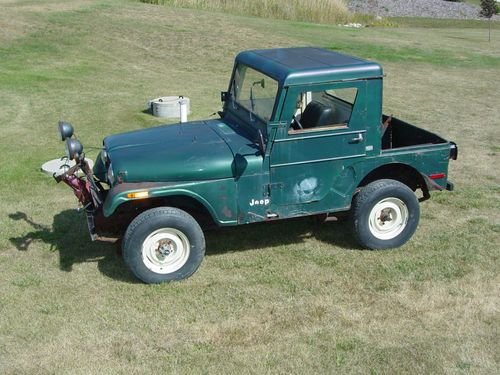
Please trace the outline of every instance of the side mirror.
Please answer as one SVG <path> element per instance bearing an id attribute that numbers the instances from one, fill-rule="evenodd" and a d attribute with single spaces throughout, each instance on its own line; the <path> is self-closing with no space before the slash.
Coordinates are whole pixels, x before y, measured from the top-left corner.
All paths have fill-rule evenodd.
<path id="1" fill-rule="evenodd" d="M 265 80 L 264 78 L 258 81 L 253 82 L 252 86 L 260 85 L 262 87 L 260 88 L 265 88 Z"/>
<path id="2" fill-rule="evenodd" d="M 228 99 L 229 93 L 225 91 L 222 91 L 220 94 L 221 102 L 225 102 Z"/>

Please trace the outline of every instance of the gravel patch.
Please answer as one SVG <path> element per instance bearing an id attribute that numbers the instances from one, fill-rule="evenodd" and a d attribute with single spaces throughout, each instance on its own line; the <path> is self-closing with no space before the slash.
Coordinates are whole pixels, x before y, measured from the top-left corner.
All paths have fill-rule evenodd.
<path id="1" fill-rule="evenodd" d="M 357 13 L 369 14 L 386 17 L 420 17 L 437 18 L 460 19 L 486 19 L 479 16 L 480 7 L 458 2 L 453 2 L 442 0 L 351 0 L 349 7 L 350 10 Z M 500 18 L 497 14 L 491 19 L 499 20 Z"/>

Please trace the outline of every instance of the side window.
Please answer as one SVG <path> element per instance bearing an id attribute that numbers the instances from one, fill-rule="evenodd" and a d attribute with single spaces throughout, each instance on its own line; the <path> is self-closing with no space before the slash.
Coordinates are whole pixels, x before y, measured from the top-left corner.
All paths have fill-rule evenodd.
<path id="1" fill-rule="evenodd" d="M 357 95 L 357 88 L 350 87 L 348 88 L 341 88 L 329 90 L 301 92 L 298 96 L 296 104 L 296 110 L 293 116 L 289 133 L 293 133 L 309 131 L 324 130 L 330 128 L 348 128 Z"/>
<path id="2" fill-rule="evenodd" d="M 357 93 L 357 89 L 355 88 L 342 88 L 340 89 L 330 90 L 326 90 L 326 93 L 330 96 L 334 98 L 339 99 L 349 104 L 353 105 L 355 101 Z"/>

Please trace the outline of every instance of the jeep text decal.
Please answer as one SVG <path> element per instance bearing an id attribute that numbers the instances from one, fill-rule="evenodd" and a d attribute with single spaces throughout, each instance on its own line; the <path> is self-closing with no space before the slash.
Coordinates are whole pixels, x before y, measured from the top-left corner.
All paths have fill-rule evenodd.
<path id="1" fill-rule="evenodd" d="M 249 204 L 250 206 L 259 205 L 268 205 L 270 202 L 270 200 L 266 198 L 267 199 L 265 199 L 258 200 L 252 199 Z"/>

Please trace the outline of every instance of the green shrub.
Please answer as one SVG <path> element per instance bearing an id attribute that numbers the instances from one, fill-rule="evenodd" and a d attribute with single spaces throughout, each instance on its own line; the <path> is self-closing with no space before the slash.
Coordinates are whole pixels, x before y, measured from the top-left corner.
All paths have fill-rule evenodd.
<path id="1" fill-rule="evenodd" d="M 497 13 L 498 9 L 498 5 L 497 5 L 495 0 L 481 0 L 481 4 L 480 2 L 481 8 L 481 16 L 488 18 L 490 18 Z"/>

